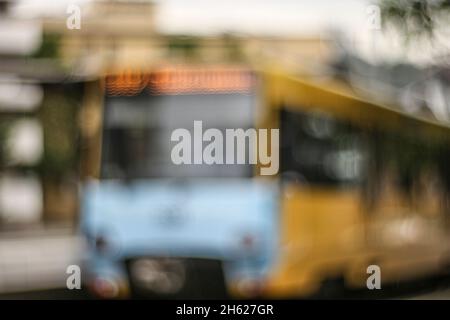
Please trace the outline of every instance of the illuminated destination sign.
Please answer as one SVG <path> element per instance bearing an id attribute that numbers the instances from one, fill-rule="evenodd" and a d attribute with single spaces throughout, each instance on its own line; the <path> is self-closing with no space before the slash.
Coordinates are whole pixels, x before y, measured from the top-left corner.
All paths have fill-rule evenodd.
<path id="1" fill-rule="evenodd" d="M 240 67 L 231 67 L 169 67 L 158 69 L 150 73 L 146 73 L 127 71 L 117 74 L 106 76 L 106 91 L 108 95 L 117 96 L 132 96 L 140 93 L 146 89 L 152 94 L 203 94 L 226 93 L 247 93 L 253 88 L 255 80 L 254 75 L 250 70 Z"/>

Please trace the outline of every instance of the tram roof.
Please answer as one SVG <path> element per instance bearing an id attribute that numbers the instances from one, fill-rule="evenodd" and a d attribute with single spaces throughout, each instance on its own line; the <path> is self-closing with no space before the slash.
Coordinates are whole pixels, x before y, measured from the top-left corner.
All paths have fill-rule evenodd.
<path id="1" fill-rule="evenodd" d="M 276 106 L 281 106 L 291 109 L 301 109 L 305 110 L 312 109 L 329 113 L 337 117 L 348 119 L 357 125 L 375 127 L 383 127 L 390 128 L 394 130 L 403 130 L 407 127 L 409 129 L 414 128 L 414 133 L 450 138 L 450 124 L 418 115 L 407 113 L 394 106 L 380 104 L 363 98 L 357 95 L 349 88 L 337 83 L 329 82 L 320 83 L 310 80 L 306 77 L 301 77 L 290 75 L 286 73 L 269 71 L 270 72 L 263 72 L 269 84 L 266 90 L 271 103 Z"/>

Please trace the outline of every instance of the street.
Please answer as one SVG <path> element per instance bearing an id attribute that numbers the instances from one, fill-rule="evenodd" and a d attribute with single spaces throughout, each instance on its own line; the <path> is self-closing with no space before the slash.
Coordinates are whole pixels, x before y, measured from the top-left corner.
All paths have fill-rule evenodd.
<path id="1" fill-rule="evenodd" d="M 425 300 L 450 300 L 450 278 L 441 278 L 439 279 L 430 279 L 411 284 L 394 286 L 375 292 L 367 290 L 360 290 L 352 292 L 345 291 L 338 295 L 334 296 L 317 297 L 320 299 L 388 299 Z M 60 288 L 62 289 L 39 290 L 24 292 L 8 293 L 0 294 L 0 300 L 20 299 L 27 300 L 89 300 L 93 298 L 84 290 L 71 290 Z"/>
<path id="2" fill-rule="evenodd" d="M 69 229 L 63 228 L 52 228 L 50 229 L 38 228 L 33 230 L 27 231 L 3 232 L 0 236 L 0 293 L 25 292 L 48 289 L 65 288 L 67 276 L 66 271 L 68 266 L 80 263 L 82 240 Z"/>
<path id="3" fill-rule="evenodd" d="M 2 233 L 0 237 L 0 299 L 19 299 L 56 300 L 60 299 L 77 300 L 92 299 L 84 288 L 70 290 L 65 288 L 67 276 L 66 271 L 68 265 L 75 264 L 80 264 L 83 245 L 83 240 L 70 229 L 59 228 L 46 229 L 23 232 Z M 450 276 L 419 280 L 412 283 L 402 283 L 390 285 L 379 290 L 371 290 L 365 289 L 353 291 L 347 290 L 324 292 L 313 298 L 324 299 L 334 298 L 341 299 L 429 299 L 450 300 Z"/>

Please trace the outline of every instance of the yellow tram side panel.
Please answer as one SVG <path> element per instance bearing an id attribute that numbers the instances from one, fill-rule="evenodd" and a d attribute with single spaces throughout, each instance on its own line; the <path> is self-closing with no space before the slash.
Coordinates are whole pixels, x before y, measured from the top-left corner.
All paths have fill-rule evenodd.
<path id="1" fill-rule="evenodd" d="M 379 263 L 383 269 L 383 279 L 387 282 L 404 278 L 409 278 L 433 269 L 437 266 L 437 257 L 449 246 L 445 244 L 448 236 L 444 234 L 432 241 L 432 247 L 420 244 L 397 245 L 401 232 L 394 232 L 393 238 L 383 241 L 377 236 L 391 229 L 396 220 L 403 223 L 410 218 L 406 212 L 411 211 L 398 194 L 391 195 L 391 199 L 385 199 L 380 202 L 376 212 L 367 212 L 367 206 L 363 205 L 360 189 L 342 189 L 308 188 L 296 186 L 291 186 L 283 190 L 280 202 L 280 250 L 276 265 L 265 286 L 265 295 L 272 297 L 287 297 L 307 295 L 315 292 L 326 278 L 343 277 L 348 286 L 365 287 L 367 278 L 366 267 L 372 263 Z M 345 119 L 351 120 L 362 126 L 385 126 L 397 129 L 404 123 L 408 123 L 417 129 L 416 133 L 428 135 L 432 138 L 448 139 L 450 130 L 447 126 L 410 116 L 388 107 L 379 106 L 359 99 L 346 92 L 335 90 L 328 90 L 304 81 L 274 73 L 265 75 L 266 91 L 266 118 L 262 123 L 266 129 L 279 127 L 278 112 L 281 106 L 304 110 L 320 110 Z M 405 252 L 409 252 L 408 260 L 405 256 Z"/>
<path id="2" fill-rule="evenodd" d="M 360 283 L 363 276 L 361 265 L 365 265 L 369 254 L 364 246 L 364 223 L 358 188 L 338 190 L 330 188 L 289 186 L 283 190 L 280 200 L 280 251 L 277 259 L 277 263 L 267 282 L 265 294 L 272 297 L 287 297 L 307 295 L 315 292 L 320 286 L 324 279 L 343 276 L 350 283 Z M 335 104 L 337 109 L 348 101 L 332 93 L 327 97 L 327 101 L 319 101 L 315 98 L 325 97 L 317 92 L 312 91 L 307 87 L 286 83 L 283 77 L 265 74 L 266 114 L 262 127 L 267 128 L 279 128 L 279 121 L 278 117 L 281 106 L 288 106 L 300 109 L 320 109 L 316 106 Z M 301 97 L 304 101 L 295 101 L 297 97 Z M 293 92 L 294 97 L 289 98 L 289 92 Z"/>
<path id="3" fill-rule="evenodd" d="M 313 188 L 294 186 L 289 186 L 284 190 L 281 202 L 280 231 L 281 236 L 278 262 L 267 284 L 267 295 L 275 297 L 284 297 L 308 295 L 318 290 L 323 280 L 341 277 L 348 278 L 362 276 L 357 274 L 359 264 L 363 265 L 366 261 L 366 253 L 364 245 L 364 224 L 359 203 L 359 195 L 357 190 L 333 190 L 325 188 Z"/>

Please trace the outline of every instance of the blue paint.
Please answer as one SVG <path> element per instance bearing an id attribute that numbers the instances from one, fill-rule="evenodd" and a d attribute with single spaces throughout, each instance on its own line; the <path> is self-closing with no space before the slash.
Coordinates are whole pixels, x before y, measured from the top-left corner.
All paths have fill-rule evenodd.
<path id="1" fill-rule="evenodd" d="M 140 256 L 205 258 L 226 260 L 226 277 L 230 279 L 245 274 L 252 277 L 261 277 L 269 270 L 274 258 L 278 227 L 278 216 L 277 189 L 275 183 L 253 179 L 193 179 L 185 180 L 156 179 L 152 180 L 137 180 L 126 184 L 119 181 L 106 180 L 87 184 L 83 191 L 81 227 L 90 244 L 86 262 L 92 274 L 109 273 L 124 277 L 123 260 Z M 96 251 L 91 240 L 99 236 L 103 237 L 107 245 L 105 250 L 101 252 Z M 251 245 L 244 243 L 247 238 L 251 238 Z"/>

